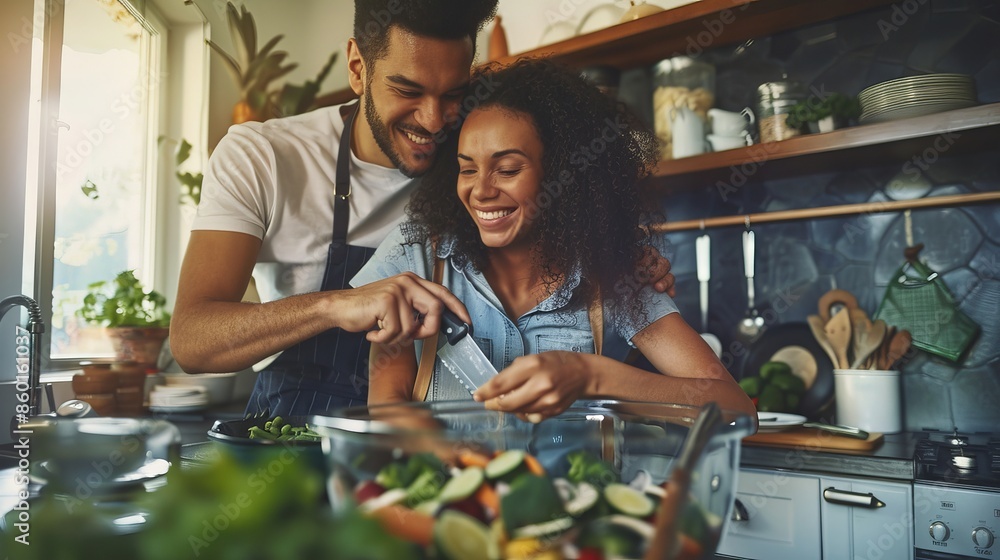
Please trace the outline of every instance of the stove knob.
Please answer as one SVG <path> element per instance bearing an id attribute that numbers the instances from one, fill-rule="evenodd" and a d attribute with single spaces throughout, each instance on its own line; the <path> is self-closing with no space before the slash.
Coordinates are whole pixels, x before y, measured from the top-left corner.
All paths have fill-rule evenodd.
<path id="1" fill-rule="evenodd" d="M 978 527 L 972 531 L 972 540 L 977 547 L 984 549 L 990 548 L 994 542 L 994 535 L 987 527 Z"/>
<path id="2" fill-rule="evenodd" d="M 940 521 L 935 521 L 930 526 L 929 531 L 930 535 L 934 541 L 942 542 L 948 539 L 950 535 L 950 531 L 947 525 Z"/>

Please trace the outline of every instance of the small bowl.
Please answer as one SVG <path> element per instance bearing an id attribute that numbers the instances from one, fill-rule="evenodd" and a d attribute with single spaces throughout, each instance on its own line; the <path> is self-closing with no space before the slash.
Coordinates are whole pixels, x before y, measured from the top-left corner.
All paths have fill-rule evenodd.
<path id="1" fill-rule="evenodd" d="M 207 434 L 220 450 L 229 454 L 245 465 L 254 466 L 270 460 L 295 460 L 301 458 L 306 461 L 308 466 L 318 472 L 323 474 L 325 462 L 320 442 L 298 441 L 275 441 L 252 438 L 247 433 L 252 426 L 263 428 L 269 418 L 250 418 L 241 420 L 223 421 L 216 421 Z M 282 418 L 285 423 L 295 426 L 313 425 L 309 416 L 290 416 Z"/>

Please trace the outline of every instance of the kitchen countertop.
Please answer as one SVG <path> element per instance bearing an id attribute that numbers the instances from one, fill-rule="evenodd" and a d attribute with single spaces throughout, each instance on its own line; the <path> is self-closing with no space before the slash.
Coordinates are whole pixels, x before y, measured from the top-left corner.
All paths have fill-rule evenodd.
<path id="1" fill-rule="evenodd" d="M 770 446 L 744 443 L 741 450 L 741 467 L 771 468 L 787 470 L 866 477 L 874 477 L 910 481 L 914 478 L 915 470 L 913 458 L 916 444 L 922 434 L 910 432 L 904 432 L 897 434 L 885 434 L 883 443 L 877 448 L 871 451 L 859 451 L 820 449 L 802 446 L 797 448 Z"/>

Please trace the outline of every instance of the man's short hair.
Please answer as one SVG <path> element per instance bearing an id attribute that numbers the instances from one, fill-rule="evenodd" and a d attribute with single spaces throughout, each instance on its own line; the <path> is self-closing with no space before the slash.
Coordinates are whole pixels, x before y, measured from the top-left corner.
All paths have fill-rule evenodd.
<path id="1" fill-rule="evenodd" d="M 394 25 L 417 35 L 439 39 L 455 40 L 470 37 L 474 50 L 478 32 L 494 17 L 499 0 L 355 0 L 354 36 L 361 54 L 370 64 L 385 56 L 388 49 L 389 29 Z"/>

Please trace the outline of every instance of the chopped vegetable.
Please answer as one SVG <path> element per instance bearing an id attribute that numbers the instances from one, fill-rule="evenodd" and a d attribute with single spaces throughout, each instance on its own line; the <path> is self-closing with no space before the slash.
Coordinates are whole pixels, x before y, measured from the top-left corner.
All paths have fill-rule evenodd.
<path id="1" fill-rule="evenodd" d="M 321 441 L 322 436 L 311 429 L 308 424 L 301 427 L 297 427 L 286 423 L 279 415 L 273 419 L 265 422 L 264 427 L 253 426 L 248 429 L 249 438 L 254 439 L 277 441 L 316 442 Z"/>
<path id="2" fill-rule="evenodd" d="M 567 458 L 570 463 L 570 467 L 567 477 L 569 481 L 577 483 L 587 482 L 598 488 L 603 488 L 610 483 L 618 481 L 618 477 L 610 465 L 583 450 L 568 454 Z"/>
<path id="3" fill-rule="evenodd" d="M 437 550 L 445 560 L 488 560 L 487 554 L 490 537 L 490 530 L 483 524 L 470 516 L 454 511 L 445 511 L 434 525 L 434 539 Z"/>

